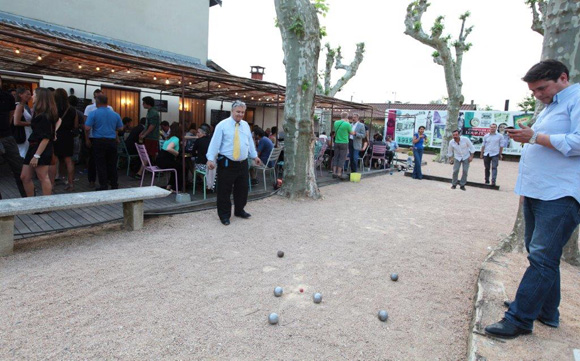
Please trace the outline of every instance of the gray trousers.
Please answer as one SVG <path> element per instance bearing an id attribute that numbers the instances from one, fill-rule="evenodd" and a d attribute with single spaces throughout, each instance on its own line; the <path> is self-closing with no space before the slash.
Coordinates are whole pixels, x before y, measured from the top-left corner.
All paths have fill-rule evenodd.
<path id="1" fill-rule="evenodd" d="M 461 161 L 454 159 L 453 169 L 452 184 L 453 185 L 457 185 L 458 181 L 458 175 L 460 167 L 463 163 L 463 169 L 462 176 L 460 182 L 460 186 L 465 186 L 467 180 L 469 167 L 469 158 Z"/>
<path id="2" fill-rule="evenodd" d="M 490 178 L 490 164 L 491 166 L 491 179 L 493 183 L 495 183 L 497 175 L 497 169 L 499 161 L 499 155 L 493 156 L 485 155 L 484 157 L 485 175 L 485 181 L 488 182 Z"/>

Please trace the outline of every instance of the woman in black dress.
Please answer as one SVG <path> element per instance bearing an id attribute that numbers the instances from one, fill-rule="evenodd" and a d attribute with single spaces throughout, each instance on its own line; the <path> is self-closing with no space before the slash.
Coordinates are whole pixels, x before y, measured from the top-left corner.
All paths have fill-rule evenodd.
<path id="1" fill-rule="evenodd" d="M 76 110 L 69 105 L 67 91 L 62 88 L 57 88 L 54 95 L 59 117 L 62 121 L 60 126 L 56 132 L 57 137 L 54 143 L 54 152 L 59 160 L 59 173 L 61 178 L 65 172 L 65 164 L 68 181 L 65 190 L 70 191 L 74 190 L 74 163 L 72 159 L 74 151 L 74 133 L 78 128 L 78 118 Z"/>
<path id="2" fill-rule="evenodd" d="M 27 196 L 30 197 L 34 196 L 34 184 L 32 179 L 35 172 L 42 188 L 43 195 L 51 195 L 52 191 L 52 184 L 49 177 L 48 170 L 51 163 L 53 152 L 52 140 L 54 137 L 54 126 L 58 119 L 58 111 L 52 94 L 47 88 L 36 88 L 33 98 L 34 106 L 34 115 L 31 122 L 32 133 L 28 139 L 29 143 L 29 148 L 25 157 L 21 177 Z"/>

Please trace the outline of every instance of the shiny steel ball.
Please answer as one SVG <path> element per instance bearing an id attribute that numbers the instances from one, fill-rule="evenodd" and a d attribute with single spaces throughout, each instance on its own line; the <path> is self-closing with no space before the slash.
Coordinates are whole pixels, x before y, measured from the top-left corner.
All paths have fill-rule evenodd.
<path id="1" fill-rule="evenodd" d="M 319 293 L 315 293 L 313 296 L 313 302 L 316 303 L 316 304 L 321 303 L 322 299 L 322 295 Z"/>
<path id="2" fill-rule="evenodd" d="M 281 287 L 276 287 L 274 290 L 274 294 L 277 298 L 278 297 L 282 296 L 283 292 L 283 288 Z"/>
<path id="3" fill-rule="evenodd" d="M 268 318 L 268 322 L 273 325 L 278 323 L 279 321 L 279 316 L 275 313 L 271 313 Z"/>
<path id="4" fill-rule="evenodd" d="M 399 277 L 397 273 L 392 273 L 390 276 L 391 280 L 396 282 L 397 280 L 398 282 L 398 277 Z"/>
<path id="5" fill-rule="evenodd" d="M 284 252 L 282 251 L 278 251 L 277 254 L 278 257 L 280 258 L 284 257 Z"/>
<path id="6" fill-rule="evenodd" d="M 380 310 L 378 313 L 378 317 L 380 321 L 386 322 L 388 318 L 388 314 L 387 311 L 383 310 Z"/>

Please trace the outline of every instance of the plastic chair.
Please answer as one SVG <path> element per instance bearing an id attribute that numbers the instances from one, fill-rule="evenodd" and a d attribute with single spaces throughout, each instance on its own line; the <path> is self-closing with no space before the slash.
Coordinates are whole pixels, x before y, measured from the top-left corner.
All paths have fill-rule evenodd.
<path id="1" fill-rule="evenodd" d="M 139 158 L 139 154 L 129 154 L 126 144 L 124 140 L 121 140 L 118 145 L 118 155 L 117 168 L 119 168 L 120 159 L 123 158 L 127 158 L 127 170 L 126 175 L 128 176 L 130 171 L 131 159 L 134 158 Z"/>
<path id="2" fill-rule="evenodd" d="M 136 144 L 137 151 L 140 159 L 144 168 L 144 171 L 141 180 L 140 187 L 142 187 L 145 176 L 145 172 L 149 171 L 152 173 L 151 186 L 155 185 L 154 184 L 155 176 L 156 173 L 170 172 L 174 172 L 175 176 L 175 187 L 176 193 L 178 190 L 178 177 L 177 170 L 173 168 L 163 169 L 156 166 L 151 165 L 150 159 L 146 149 L 144 145 L 140 144 Z"/>
<path id="3" fill-rule="evenodd" d="M 203 194 L 204 198 L 202 199 L 206 200 L 207 199 L 207 195 L 206 193 L 207 189 L 206 184 L 206 178 L 207 172 L 196 169 L 194 170 L 193 179 L 193 195 L 195 195 L 196 189 L 196 180 L 198 175 L 201 175 L 203 179 Z"/>
<path id="4" fill-rule="evenodd" d="M 266 174 L 265 176 L 266 171 L 271 171 L 274 178 L 273 180 L 275 183 L 277 174 L 276 170 L 276 166 L 278 163 L 278 159 L 283 149 L 281 146 L 277 148 L 273 148 L 268 159 L 267 163 L 260 166 L 253 166 L 257 171 L 260 170 L 263 172 L 264 190 L 267 190 L 266 181 Z M 270 163 L 272 166 L 270 167 Z"/>
<path id="5" fill-rule="evenodd" d="M 318 154 L 315 157 L 315 171 L 317 167 L 318 168 L 319 168 L 320 175 L 322 178 L 322 167 L 324 160 L 325 153 L 328 145 L 326 144 L 328 143 L 324 142 L 321 147 Z"/>
<path id="6" fill-rule="evenodd" d="M 359 164 L 359 168 L 361 171 L 361 173 L 364 172 L 364 163 L 365 159 L 368 159 L 370 146 L 367 146 L 367 147 L 362 155 L 359 154 L 359 160 L 358 158 Z"/>
<path id="7" fill-rule="evenodd" d="M 372 149 L 371 154 L 370 163 L 372 166 L 372 160 L 375 159 L 380 163 L 381 160 L 383 160 L 383 168 L 386 169 L 386 167 L 387 159 L 385 155 L 387 147 L 386 145 L 372 145 Z"/>

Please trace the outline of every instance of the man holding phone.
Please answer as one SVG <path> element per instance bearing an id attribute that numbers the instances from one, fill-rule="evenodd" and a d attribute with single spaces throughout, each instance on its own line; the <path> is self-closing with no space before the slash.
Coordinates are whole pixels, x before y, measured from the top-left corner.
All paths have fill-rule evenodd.
<path id="1" fill-rule="evenodd" d="M 555 60 L 545 60 L 533 66 L 523 78 L 535 97 L 544 103 L 545 107 L 532 127 L 520 124 L 521 129 L 509 129 L 509 136 L 515 141 L 525 144 L 520 159 L 518 179 L 514 191 L 521 196 L 525 221 L 525 231 L 524 240 L 528 254 L 529 266 L 523 276 L 514 300 L 500 322 L 486 327 L 487 333 L 500 338 L 512 338 L 531 333 L 535 319 L 552 328 L 559 327 L 560 281 L 559 265 L 563 249 L 574 230 L 580 222 L 580 188 L 577 183 L 580 178 L 580 84 L 569 84 L 569 71 L 563 63 Z"/>

